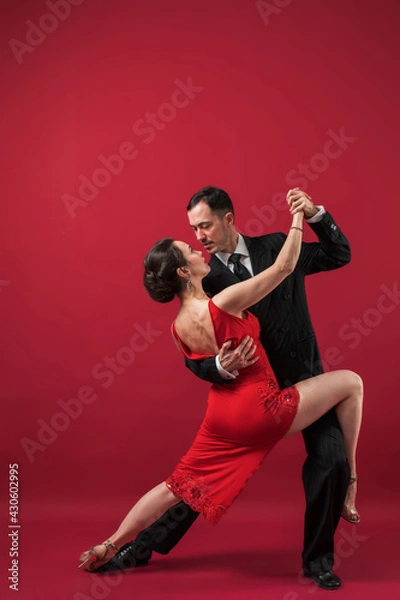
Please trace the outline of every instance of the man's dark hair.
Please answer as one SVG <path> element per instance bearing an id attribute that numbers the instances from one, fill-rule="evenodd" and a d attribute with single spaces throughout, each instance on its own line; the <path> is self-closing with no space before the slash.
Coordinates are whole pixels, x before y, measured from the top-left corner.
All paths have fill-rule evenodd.
<path id="1" fill-rule="evenodd" d="M 195 207 L 201 201 L 205 202 L 209 207 L 212 213 L 215 213 L 221 219 L 226 213 L 231 212 L 234 214 L 234 210 L 232 202 L 227 192 L 219 188 L 209 186 L 203 188 L 195 194 L 193 195 L 188 204 L 187 211 L 189 211 Z"/>

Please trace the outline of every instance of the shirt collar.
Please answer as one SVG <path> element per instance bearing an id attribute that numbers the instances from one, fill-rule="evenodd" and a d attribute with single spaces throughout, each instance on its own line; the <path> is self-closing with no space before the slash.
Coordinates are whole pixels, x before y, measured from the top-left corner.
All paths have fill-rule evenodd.
<path id="1" fill-rule="evenodd" d="M 235 248 L 234 253 L 238 253 L 246 257 L 247 258 L 249 258 L 249 253 L 243 237 L 239 232 L 238 243 L 236 249 Z M 225 264 L 227 267 L 229 259 L 232 253 L 219 252 L 215 254 L 219 260 Z"/>

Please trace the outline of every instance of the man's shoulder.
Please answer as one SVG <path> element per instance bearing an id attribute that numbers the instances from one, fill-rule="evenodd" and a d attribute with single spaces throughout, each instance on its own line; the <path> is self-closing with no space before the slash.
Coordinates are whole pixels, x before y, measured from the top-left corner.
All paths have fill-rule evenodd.
<path id="1" fill-rule="evenodd" d="M 285 234 L 281 232 L 273 232 L 275 233 L 264 234 L 264 235 L 252 237 L 244 235 L 243 236 L 246 245 L 250 252 L 256 248 L 272 248 L 270 249 L 280 248 L 283 244 L 286 238 Z"/>

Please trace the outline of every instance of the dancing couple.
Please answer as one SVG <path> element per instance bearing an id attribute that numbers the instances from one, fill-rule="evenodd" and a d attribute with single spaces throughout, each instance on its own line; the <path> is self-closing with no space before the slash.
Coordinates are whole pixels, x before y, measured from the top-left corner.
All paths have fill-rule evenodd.
<path id="1" fill-rule="evenodd" d="M 153 549 L 165 554 L 178 542 L 199 514 L 212 523 L 217 523 L 278 441 L 302 431 L 308 455 L 303 471 L 306 500 L 303 573 L 323 589 L 337 589 L 342 584 L 333 570 L 333 538 L 340 516 L 352 523 L 358 523 L 360 518 L 355 505 L 357 473 L 356 450 L 362 415 L 363 386 L 360 377 L 351 371 L 343 370 L 323 374 L 315 336 L 308 311 L 304 287 L 304 275 L 339 268 L 350 261 L 350 250 L 347 240 L 325 209 L 314 205 L 310 197 L 297 188 L 288 191 L 287 200 L 292 221 L 286 235 L 277 233 L 254 238 L 243 237 L 235 228 L 233 203 L 222 189 L 208 187 L 194 195 L 188 205 L 189 222 L 198 240 L 211 255 L 210 265 L 206 263 L 202 253 L 183 241 L 164 239 L 156 243 L 144 260 L 144 284 L 151 298 L 163 303 L 178 299 L 180 307 L 172 326 L 173 341 L 185 357 L 186 365 L 199 376 L 212 382 L 205 417 L 189 450 L 166 479 L 143 496 L 133 507 L 115 532 L 103 542 L 82 553 L 80 568 L 101 572 L 147 563 Z M 170 538 L 160 543 L 152 535 L 152 529 L 167 511 L 178 505 L 187 506 L 186 516 L 171 533 Z M 318 242 L 302 243 L 304 219 L 317 234 Z"/>

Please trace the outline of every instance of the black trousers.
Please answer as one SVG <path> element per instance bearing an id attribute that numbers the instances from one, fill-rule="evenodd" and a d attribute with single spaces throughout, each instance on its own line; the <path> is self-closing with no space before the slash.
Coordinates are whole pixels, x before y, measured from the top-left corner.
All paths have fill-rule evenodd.
<path id="1" fill-rule="evenodd" d="M 312 571 L 326 570 L 332 568 L 334 555 L 334 534 L 339 521 L 348 485 L 350 473 L 344 450 L 342 434 L 334 409 L 333 409 L 303 431 L 307 455 L 303 468 L 303 480 L 306 502 L 304 529 L 303 565 Z M 149 527 L 138 535 L 136 539 L 143 551 L 153 550 L 161 554 L 167 554 L 177 544 L 199 515 L 183 502 L 180 502 Z"/>

